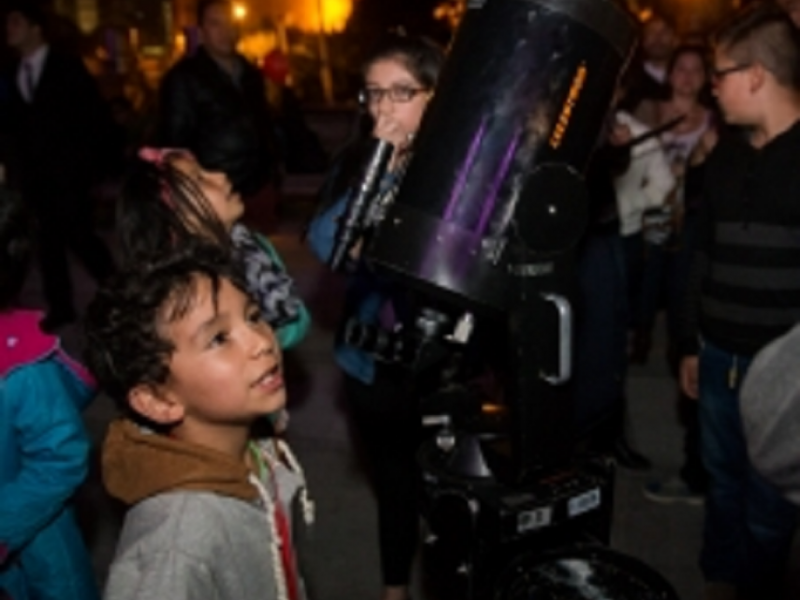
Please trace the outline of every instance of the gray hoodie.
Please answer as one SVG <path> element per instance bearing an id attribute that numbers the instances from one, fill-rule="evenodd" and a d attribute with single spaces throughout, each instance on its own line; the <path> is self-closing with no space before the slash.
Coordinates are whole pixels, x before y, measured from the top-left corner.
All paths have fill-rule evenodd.
<path id="1" fill-rule="evenodd" d="M 280 557 L 279 540 L 275 538 L 269 494 L 275 491 L 271 481 L 257 481 L 242 465 L 215 452 L 142 431 L 130 422 L 118 422 L 112 426 L 104 447 L 103 466 L 105 483 L 111 494 L 132 505 L 127 514 L 103 597 L 108 600 L 278 600 L 287 598 L 288 581 Z M 303 477 L 278 459 L 273 444 L 260 444 L 273 466 L 281 504 L 289 511 L 303 489 Z M 298 579 L 299 599 L 306 599 L 302 584 Z"/>
<path id="2" fill-rule="evenodd" d="M 800 375 L 797 368 L 800 363 L 800 324 L 788 333 L 769 344 L 756 355 L 745 379 L 740 396 L 740 405 L 743 427 L 750 459 L 755 469 L 788 499 L 795 504 L 800 505 Z"/>

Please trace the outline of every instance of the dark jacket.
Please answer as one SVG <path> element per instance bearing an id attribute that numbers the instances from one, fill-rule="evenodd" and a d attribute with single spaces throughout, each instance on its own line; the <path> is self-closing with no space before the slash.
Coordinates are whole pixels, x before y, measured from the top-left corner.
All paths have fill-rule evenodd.
<path id="1" fill-rule="evenodd" d="M 87 186 L 104 171 L 105 161 L 109 157 L 108 148 L 112 123 L 109 111 L 92 77 L 79 57 L 64 53 L 50 46 L 42 71 L 31 103 L 24 100 L 16 82 L 20 62 L 14 62 L 6 78 L 10 95 L 9 102 L 11 117 L 7 122 L 12 141 L 12 165 L 23 189 L 31 191 L 42 186 L 59 189 L 69 186 Z"/>
<path id="2" fill-rule="evenodd" d="M 796 283 L 800 277 L 800 204 L 797 200 L 800 189 L 800 170 L 796 166 L 800 148 L 800 121 L 760 149 L 754 148 L 740 130 L 725 131 L 706 162 L 697 236 L 685 304 L 681 320 L 681 350 L 683 355 L 697 354 L 699 336 L 730 353 L 751 357 L 773 340 L 788 332 L 800 319 L 800 291 Z"/>
<path id="3" fill-rule="evenodd" d="M 668 84 L 660 82 L 653 78 L 644 66 L 644 61 L 643 57 L 637 57 L 633 62 L 625 76 L 627 90 L 619 105 L 619 109 L 634 113 L 643 101 L 656 101 L 667 100 L 670 96 L 670 88 Z"/>
<path id="4" fill-rule="evenodd" d="M 260 71 L 243 58 L 239 56 L 239 75 L 235 78 L 225 71 L 201 46 L 194 55 L 184 58 L 167 73 L 161 87 L 160 98 L 159 142 L 162 146 L 189 148 L 205 168 L 225 172 L 236 189 L 245 196 L 255 193 L 274 178 L 277 160 L 274 149 L 272 121 L 268 111 L 265 84 Z"/>

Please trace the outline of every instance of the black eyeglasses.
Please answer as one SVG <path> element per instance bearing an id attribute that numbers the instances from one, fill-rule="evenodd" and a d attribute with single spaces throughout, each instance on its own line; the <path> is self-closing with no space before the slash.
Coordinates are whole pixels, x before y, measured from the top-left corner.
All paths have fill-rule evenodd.
<path id="1" fill-rule="evenodd" d="M 392 103 L 408 103 L 418 94 L 428 91 L 424 88 L 416 88 L 405 86 L 394 86 L 390 88 L 380 88 L 374 87 L 366 88 L 359 93 L 359 102 L 362 104 L 378 104 L 387 96 Z"/>
<path id="2" fill-rule="evenodd" d="M 727 76 L 731 74 L 749 69 L 752 65 L 748 63 L 745 63 L 721 69 L 712 69 L 711 76 L 713 81 L 718 82 L 725 78 Z"/>

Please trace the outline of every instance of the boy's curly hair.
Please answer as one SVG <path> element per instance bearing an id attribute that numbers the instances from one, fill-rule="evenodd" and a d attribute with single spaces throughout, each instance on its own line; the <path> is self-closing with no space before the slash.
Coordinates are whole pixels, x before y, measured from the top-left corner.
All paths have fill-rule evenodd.
<path id="1" fill-rule="evenodd" d="M 169 323 L 183 318 L 193 306 L 199 280 L 208 279 L 211 283 L 215 301 L 222 280 L 228 280 L 243 293 L 249 294 L 240 266 L 224 249 L 212 245 L 197 243 L 182 246 L 161 259 L 131 266 L 117 275 L 99 290 L 87 310 L 84 327 L 87 340 L 85 358 L 88 366 L 102 388 L 128 416 L 137 417 L 128 405 L 128 393 L 137 386 L 143 384 L 162 385 L 169 376 L 168 362 L 174 347 L 171 341 L 161 336 L 158 330 L 159 323 Z"/>

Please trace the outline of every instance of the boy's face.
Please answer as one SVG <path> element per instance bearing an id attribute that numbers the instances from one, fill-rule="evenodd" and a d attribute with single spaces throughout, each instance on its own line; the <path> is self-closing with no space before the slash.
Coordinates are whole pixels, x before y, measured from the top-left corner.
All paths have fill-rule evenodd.
<path id="1" fill-rule="evenodd" d="M 221 280 L 215 303 L 211 282 L 207 278 L 197 279 L 191 305 L 182 318 L 160 325 L 160 334 L 173 343 L 174 349 L 169 362 L 170 375 L 160 391 L 163 397 L 182 408 L 184 422 L 190 419 L 205 425 L 249 425 L 254 419 L 282 408 L 285 404 L 286 396 L 282 374 L 280 349 L 272 330 L 262 319 L 258 308 L 250 299 L 227 280 Z"/>
<path id="2" fill-rule="evenodd" d="M 745 126 L 754 125 L 756 108 L 754 82 L 751 71 L 752 65 L 738 62 L 727 53 L 724 47 L 718 47 L 715 51 L 714 64 L 712 74 L 715 95 L 726 121 L 731 124 Z"/>

